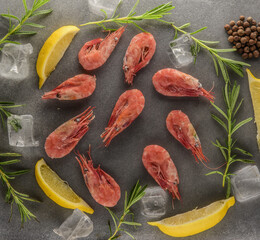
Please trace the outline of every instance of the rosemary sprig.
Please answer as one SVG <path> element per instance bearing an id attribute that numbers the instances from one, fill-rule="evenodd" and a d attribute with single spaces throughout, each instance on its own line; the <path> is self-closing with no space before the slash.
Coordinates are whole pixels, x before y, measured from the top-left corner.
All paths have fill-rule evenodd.
<path id="1" fill-rule="evenodd" d="M 21 107 L 24 105 L 16 105 L 14 102 L 0 101 L 0 115 L 2 123 L 2 125 L 5 129 L 5 118 L 7 118 L 11 116 L 12 114 L 6 109 Z M 17 132 L 20 128 L 21 130 L 21 126 L 18 120 L 17 119 L 13 119 L 13 120 L 8 123 L 13 127 L 13 129 Z"/>
<path id="2" fill-rule="evenodd" d="M 29 8 L 28 8 L 26 0 L 22 0 L 25 12 L 23 16 L 20 18 L 14 15 L 7 13 L 9 14 L 2 14 L 0 15 L 9 19 L 9 26 L 8 33 L 1 39 L 0 40 L 0 47 L 2 44 L 9 43 L 20 44 L 19 42 L 15 41 L 11 41 L 10 38 L 13 35 L 33 35 L 37 33 L 36 31 L 23 31 L 23 26 L 28 26 L 38 28 L 44 28 L 44 26 L 42 25 L 26 21 L 32 17 L 39 15 L 44 15 L 52 12 L 52 9 L 44 10 L 39 10 L 42 6 L 49 2 L 49 0 L 34 0 L 33 4 L 30 10 Z M 16 24 L 13 24 L 12 21 L 16 21 Z"/>
<path id="3" fill-rule="evenodd" d="M 15 159 L 3 161 L 0 161 L 0 179 L 2 180 L 3 184 L 7 189 L 7 191 L 5 197 L 5 201 L 11 205 L 11 214 L 9 220 L 10 221 L 11 221 L 13 210 L 13 206 L 14 202 L 17 206 L 21 217 L 21 227 L 23 227 L 23 224 L 28 220 L 34 219 L 37 220 L 36 216 L 27 209 L 23 202 L 26 201 L 31 201 L 38 202 L 38 201 L 29 197 L 29 195 L 19 192 L 13 188 L 9 181 L 15 179 L 15 176 L 21 175 L 26 173 L 29 171 L 27 170 L 23 170 L 8 172 L 5 171 L 3 167 L 9 165 L 14 164 L 20 162 L 20 160 L 15 158 Z M 0 157 L 19 157 L 22 155 L 15 153 L 0 153 Z"/>
<path id="4" fill-rule="evenodd" d="M 120 14 L 116 14 L 118 7 L 121 5 L 122 1 L 120 1 L 113 15 L 110 19 L 107 18 L 107 14 L 103 9 L 102 11 L 105 15 L 104 19 L 99 21 L 89 22 L 79 25 L 82 26 L 93 25 L 93 24 L 97 25 L 101 27 L 105 30 L 114 30 L 116 29 L 112 29 L 106 28 L 104 24 L 109 23 L 114 23 L 120 26 L 124 24 L 132 24 L 136 26 L 138 28 L 143 31 L 146 31 L 140 27 L 136 22 L 143 20 L 152 20 L 159 19 L 163 18 L 164 15 L 168 15 L 172 13 L 168 12 L 175 8 L 170 2 L 158 6 L 140 15 L 136 16 L 136 9 L 139 3 L 139 0 L 137 0 L 133 7 L 128 14 L 128 15 L 124 17 L 120 17 Z"/>
<path id="5" fill-rule="evenodd" d="M 252 157 L 252 154 L 245 150 L 241 148 L 235 147 L 236 142 L 233 138 L 234 133 L 243 126 L 247 123 L 253 119 L 251 117 L 237 123 L 235 116 L 241 106 L 243 102 L 243 98 L 238 104 L 238 99 L 240 90 L 240 86 L 235 83 L 232 88 L 227 82 L 226 84 L 223 93 L 226 106 L 226 113 L 220 108 L 213 103 L 211 103 L 218 112 L 222 117 L 222 119 L 214 114 L 211 114 L 212 118 L 219 124 L 223 127 L 227 134 L 226 144 L 224 146 L 218 139 L 213 145 L 219 148 L 226 162 L 226 167 L 224 173 L 217 171 L 213 171 L 207 174 L 208 175 L 214 174 L 218 174 L 222 176 L 222 186 L 224 187 L 226 182 L 227 184 L 226 197 L 228 198 L 230 195 L 230 186 L 231 188 L 230 176 L 232 175 L 229 171 L 230 165 L 236 162 L 251 163 L 255 162 L 252 160 L 238 157 L 237 154 L 241 154 L 245 156 Z"/>
<path id="6" fill-rule="evenodd" d="M 111 226 L 109 220 L 108 223 L 110 232 L 110 236 L 107 240 L 112 240 L 120 237 L 119 231 L 124 232 L 132 238 L 135 239 L 131 234 L 124 229 L 121 228 L 121 225 L 126 224 L 124 225 L 141 226 L 141 224 L 133 221 L 133 218 L 132 218 L 132 221 L 126 221 L 125 219 L 127 215 L 132 215 L 132 217 L 133 217 L 133 213 L 130 211 L 130 207 L 132 206 L 142 198 L 145 194 L 145 190 L 147 186 L 143 186 L 143 188 L 139 183 L 139 179 L 136 184 L 131 191 L 129 197 L 127 197 L 127 192 L 125 192 L 124 210 L 122 215 L 119 219 L 116 214 L 106 207 L 106 208 L 110 214 L 114 223 L 115 227 L 114 233 L 112 234 Z"/>
<path id="7" fill-rule="evenodd" d="M 219 68 L 225 82 L 230 82 L 230 76 L 229 78 L 228 68 L 229 68 L 237 74 L 242 77 L 244 76 L 243 70 L 243 66 L 250 66 L 250 65 L 244 62 L 235 60 L 220 56 L 219 53 L 224 53 L 233 52 L 237 50 L 233 48 L 227 49 L 221 49 L 213 48 L 207 45 L 217 44 L 220 41 L 208 41 L 199 39 L 193 36 L 195 34 L 207 29 L 207 27 L 203 27 L 193 32 L 189 33 L 194 42 L 194 44 L 191 48 L 191 52 L 195 58 L 194 62 L 196 62 L 196 59 L 201 49 L 202 48 L 208 51 L 210 54 L 212 58 L 217 76 L 219 76 Z M 158 20 L 160 21 L 171 25 L 175 30 L 175 34 L 174 38 L 175 40 L 178 36 L 178 32 L 185 34 L 189 34 L 184 29 L 190 26 L 190 23 L 187 23 L 179 27 L 172 23 L 167 22 L 162 20 Z"/>

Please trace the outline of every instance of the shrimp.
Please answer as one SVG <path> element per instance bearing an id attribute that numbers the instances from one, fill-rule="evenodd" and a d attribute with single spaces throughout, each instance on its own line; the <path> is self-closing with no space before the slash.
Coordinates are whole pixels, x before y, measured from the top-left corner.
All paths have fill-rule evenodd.
<path id="1" fill-rule="evenodd" d="M 94 91 L 96 87 L 96 77 L 94 76 L 89 75 L 85 74 L 80 74 L 68 79 L 62 83 L 57 87 L 51 91 L 46 93 L 42 96 L 42 99 L 49 99 L 68 100 L 76 100 L 85 98 L 91 96 Z"/>
<path id="2" fill-rule="evenodd" d="M 121 36 L 125 30 L 125 27 L 122 27 L 110 34 L 104 39 L 100 38 L 92 40 L 88 42 L 86 42 L 79 52 L 78 56 L 79 60 L 79 62 L 85 70 L 93 70 L 98 68 L 102 66 L 107 60 L 113 51 L 119 41 L 119 40 Z"/>
<path id="3" fill-rule="evenodd" d="M 101 139 L 102 137 L 106 148 L 109 144 L 110 144 L 111 140 L 125 129 L 139 116 L 142 111 L 144 107 L 145 101 L 145 99 L 141 91 L 140 91 L 136 89 L 131 89 L 133 90 L 128 90 L 123 93 L 119 98 L 115 106 L 110 118 L 108 125 L 105 129 L 105 130 L 101 135 Z"/>
<path id="4" fill-rule="evenodd" d="M 198 136 L 196 132 L 187 115 L 182 112 L 183 111 L 177 110 L 172 110 L 167 117 L 166 121 L 166 125 L 168 130 L 175 138 L 177 140 L 187 149 L 191 150 L 193 155 L 195 158 L 196 162 L 202 161 L 201 162 L 203 163 L 202 159 L 206 162 L 209 160 L 203 155 L 200 141 Z"/>
<path id="5" fill-rule="evenodd" d="M 156 43 L 154 38 L 152 34 L 143 32 L 133 37 L 127 50 L 124 59 L 123 68 L 125 75 L 125 81 L 130 85 L 134 84 L 133 83 L 133 79 L 137 72 L 148 64 L 153 56 L 155 52 L 156 47 Z"/>
<path id="6" fill-rule="evenodd" d="M 154 74 L 153 79 L 153 84 L 157 92 L 161 93 L 161 94 L 166 96 L 189 97 L 194 97 L 203 96 L 205 97 L 212 102 L 214 102 L 214 98 L 210 90 L 209 92 L 204 89 L 198 79 L 195 78 L 190 75 L 186 74 L 175 69 L 167 68 L 161 70 Z"/>
<path id="7" fill-rule="evenodd" d="M 106 207 L 114 207 L 120 199 L 121 195 L 120 187 L 114 179 L 108 174 L 102 170 L 99 165 L 96 169 L 93 166 L 92 160 L 90 154 L 90 149 L 88 153 L 89 159 L 88 161 L 85 156 L 78 153 L 76 159 L 80 165 L 81 169 L 84 179 L 86 185 L 95 201 L 100 204 Z"/>
<path id="8" fill-rule="evenodd" d="M 143 152 L 142 161 L 144 166 L 148 172 L 161 187 L 162 189 L 167 190 L 171 193 L 173 199 L 177 198 L 179 201 L 181 197 L 178 190 L 179 178 L 178 174 L 177 169 L 170 156 L 166 149 L 158 145 L 150 145 L 146 147 L 145 147 Z"/>
<path id="9" fill-rule="evenodd" d="M 84 112 L 74 117 L 68 121 L 64 123 L 51 133 L 47 138 L 45 144 L 45 150 L 47 154 L 50 158 L 61 158 L 67 155 L 73 150 L 80 140 L 86 133 L 89 129 L 89 124 L 95 117 L 93 114 L 93 108 L 88 107 Z"/>

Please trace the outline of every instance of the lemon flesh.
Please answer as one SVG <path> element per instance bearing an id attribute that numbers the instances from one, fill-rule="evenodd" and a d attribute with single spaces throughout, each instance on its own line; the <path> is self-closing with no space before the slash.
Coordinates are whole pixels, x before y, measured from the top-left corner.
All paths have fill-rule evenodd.
<path id="1" fill-rule="evenodd" d="M 65 208 L 75 209 L 77 208 L 85 212 L 92 214 L 94 211 L 90 206 L 71 189 L 68 184 L 61 179 L 46 163 L 44 159 L 40 159 L 36 164 L 35 169 L 35 176 L 38 184 L 45 194 L 56 203 L 61 206 Z"/>
<path id="2" fill-rule="evenodd" d="M 222 220 L 226 214 L 229 208 L 234 205 L 235 201 L 235 197 L 230 197 L 229 199 L 217 201 L 203 208 L 199 209 L 195 209 L 182 214 L 179 214 L 172 217 L 166 218 L 160 221 L 154 222 L 149 222 L 147 223 L 153 226 L 157 226 L 163 233 L 175 237 L 184 237 L 193 235 L 199 233 L 208 229 L 214 226 Z"/>
<path id="3" fill-rule="evenodd" d="M 39 89 L 41 88 L 48 77 L 55 68 L 59 61 L 60 61 L 69 45 L 76 34 L 80 29 L 75 26 L 70 25 L 68 26 L 64 26 L 58 29 L 51 34 L 51 35 L 45 42 L 39 53 L 37 61 L 36 66 L 37 73 L 39 77 Z"/>
<path id="4" fill-rule="evenodd" d="M 259 134 L 260 126 L 260 79 L 255 78 L 249 69 L 246 69 L 248 76 L 249 87 L 254 110 L 255 117 L 255 121 L 257 128 L 257 139 L 258 147 L 260 150 L 260 132 Z"/>

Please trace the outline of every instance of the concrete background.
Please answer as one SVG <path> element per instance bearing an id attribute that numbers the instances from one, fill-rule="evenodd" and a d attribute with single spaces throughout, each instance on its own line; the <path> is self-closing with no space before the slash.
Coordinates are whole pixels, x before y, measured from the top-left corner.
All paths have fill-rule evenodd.
<path id="1" fill-rule="evenodd" d="M 99 136 L 107 125 L 110 115 L 119 96 L 129 88 L 124 82 L 122 67 L 122 60 L 132 37 L 141 32 L 133 26 L 129 25 L 107 63 L 92 73 L 97 76 L 97 87 L 93 95 L 86 99 L 74 102 L 45 101 L 41 100 L 42 93 L 49 91 L 68 78 L 85 72 L 78 62 L 77 55 L 84 43 L 95 38 L 107 36 L 96 26 L 82 27 L 62 59 L 41 90 L 38 90 L 38 79 L 35 69 L 35 65 L 39 50 L 51 33 L 62 26 L 71 24 L 76 25 L 101 18 L 89 12 L 86 0 L 60 0 L 49 2 L 45 8 L 53 8 L 53 13 L 46 17 L 42 17 L 34 21 L 47 27 L 34 36 L 19 38 L 24 43 L 30 42 L 35 50 L 30 60 L 31 66 L 30 77 L 19 83 L 0 78 L 0 100 L 10 100 L 27 105 L 12 112 L 18 114 L 32 114 L 35 121 L 35 138 L 41 142 L 39 148 L 22 148 L 10 147 L 8 143 L 7 132 L 0 128 L 0 152 L 18 152 L 23 155 L 21 164 L 17 164 L 17 168 L 32 168 L 31 173 L 16 178 L 12 183 L 16 189 L 42 201 L 42 203 L 34 203 L 26 202 L 26 206 L 36 215 L 40 222 L 32 221 L 25 224 L 24 229 L 20 230 L 20 217 L 15 205 L 12 221 L 8 223 L 10 206 L 4 202 L 4 192 L 1 187 L 0 212 L 0 240 L 50 240 L 59 239 L 52 230 L 58 227 L 73 211 L 60 207 L 46 196 L 36 183 L 33 170 L 37 160 L 43 157 L 52 169 L 63 179 L 67 181 L 74 190 L 94 208 L 95 213 L 90 216 L 94 224 L 94 232 L 86 239 L 107 239 L 109 235 L 107 223 L 110 216 L 105 209 L 94 201 L 84 183 L 74 152 L 61 159 L 51 160 L 44 151 L 44 143 L 47 136 L 61 124 L 81 112 L 89 106 L 95 106 L 96 119 L 91 123 L 89 131 L 75 148 L 85 154 L 90 143 L 92 147 L 92 158 L 96 167 L 99 163 L 102 168 L 114 177 L 121 187 L 122 196 L 126 189 L 128 193 L 139 178 L 142 185 L 156 186 L 155 182 L 142 165 L 141 156 L 145 146 L 151 144 L 161 145 L 169 152 L 178 170 L 180 178 L 179 190 L 183 201 L 174 201 L 175 209 L 171 208 L 170 195 L 168 200 L 169 206 L 165 218 L 197 208 L 202 207 L 225 197 L 225 190 L 221 186 L 221 179 L 218 175 L 204 176 L 209 171 L 201 164 L 196 164 L 191 152 L 182 147 L 168 132 L 165 125 L 166 116 L 172 109 L 180 109 L 188 115 L 200 138 L 204 154 L 210 159 L 209 166 L 214 167 L 223 164 L 223 159 L 218 149 L 210 143 L 216 139 L 224 140 L 225 133 L 209 115 L 215 111 L 205 98 L 167 98 L 159 94 L 154 90 L 151 80 L 154 73 L 163 68 L 173 67 L 166 53 L 169 41 L 174 37 L 174 31 L 168 26 L 150 21 L 139 23 L 142 27 L 153 34 L 157 42 L 156 53 L 148 66 L 140 71 L 135 78 L 133 87 L 142 90 L 146 100 L 145 108 L 139 118 L 129 127 L 114 139 L 107 149 L 100 147 L 101 141 Z M 208 29 L 198 34 L 196 37 L 207 40 L 220 40 L 219 48 L 230 47 L 223 26 L 231 20 L 238 20 L 240 15 L 251 16 L 259 22 L 260 1 L 222 0 L 176 0 L 173 4 L 175 8 L 167 19 L 173 21 L 179 26 L 187 22 L 191 22 L 190 32 L 207 25 Z M 260 205 L 259 198 L 243 203 L 238 202 L 228 212 L 225 218 L 213 228 L 197 235 L 185 238 L 189 240 L 260 240 Z M 216 76 L 213 64 L 208 53 L 202 50 L 195 64 L 181 70 L 198 78 L 206 90 L 210 90 L 214 82 L 214 91 L 217 105 L 224 107 L 223 99 L 221 94 L 224 83 L 223 79 Z M 140 204 L 132 208 L 136 221 L 144 225 L 136 229 L 132 227 L 126 228 L 139 240 L 167 240 L 172 238 L 163 234 L 156 228 L 145 223 L 149 220 L 140 214 Z M 256 141 L 256 126 L 252 121 L 237 132 L 238 146 L 242 146 L 254 154 L 254 159 L 258 165 L 259 154 Z M 244 103 L 238 115 L 238 121 L 254 115 L 246 75 L 243 79 L 230 72 L 232 81 L 237 81 L 241 86 L 241 98 L 244 98 Z M 6 13 L 9 8 L 11 14 L 22 15 L 22 0 L 0 0 L 1 13 Z M 161 0 L 157 1 L 148 0 L 140 2 L 137 12 L 141 13 L 165 2 Z M 120 10 L 122 17 L 126 15 L 134 4 L 134 0 L 124 1 Z M 249 60 L 253 74 L 260 77 L 259 59 Z M 123 206 L 123 196 L 113 211 L 120 215 Z M 228 55 L 233 59 L 242 60 L 238 54 L 232 53 Z M 241 168 L 242 164 L 234 164 L 232 171 Z M 129 239 L 126 235 L 120 239 Z"/>

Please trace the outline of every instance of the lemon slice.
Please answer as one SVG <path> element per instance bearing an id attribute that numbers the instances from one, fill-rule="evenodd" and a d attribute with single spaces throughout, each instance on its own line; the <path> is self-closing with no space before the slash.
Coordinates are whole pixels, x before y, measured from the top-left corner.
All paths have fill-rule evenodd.
<path id="1" fill-rule="evenodd" d="M 184 237 L 193 235 L 199 233 L 208 229 L 214 226 L 222 220 L 226 213 L 229 208 L 234 205 L 235 201 L 235 197 L 230 197 L 229 199 L 217 201 L 203 208 L 199 209 L 195 209 L 191 211 L 181 214 L 176 215 L 172 217 L 166 218 L 160 221 L 154 222 L 149 222 L 147 223 L 153 226 L 157 226 L 163 233 L 175 237 Z"/>
<path id="2" fill-rule="evenodd" d="M 260 79 L 255 78 L 249 69 L 246 69 L 248 76 L 249 87 L 254 110 L 255 117 L 255 121 L 257 128 L 257 139 L 258 147 L 260 150 L 260 132 L 259 134 L 260 126 Z"/>
<path id="3" fill-rule="evenodd" d="M 64 26 L 58 29 L 51 34 L 51 35 L 45 42 L 39 53 L 36 65 L 36 69 L 39 77 L 39 89 L 40 89 L 50 74 L 55 68 L 59 61 L 60 61 L 69 45 L 76 34 L 80 29 L 75 26 L 70 25 L 68 26 Z"/>
<path id="4" fill-rule="evenodd" d="M 56 203 L 61 206 L 65 208 L 75 209 L 77 208 L 85 212 L 92 214 L 94 211 L 90 206 L 71 189 L 67 183 L 66 183 L 51 169 L 49 167 L 44 160 L 45 159 L 41 159 L 36 163 L 35 170 L 35 176 L 37 181 L 39 185 L 46 195 Z"/>

